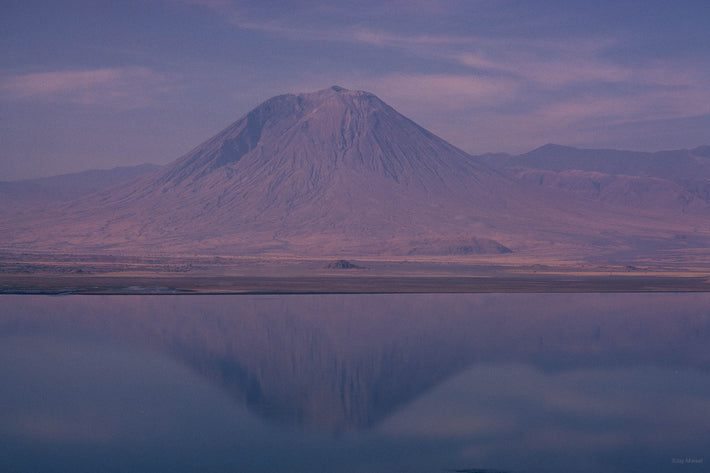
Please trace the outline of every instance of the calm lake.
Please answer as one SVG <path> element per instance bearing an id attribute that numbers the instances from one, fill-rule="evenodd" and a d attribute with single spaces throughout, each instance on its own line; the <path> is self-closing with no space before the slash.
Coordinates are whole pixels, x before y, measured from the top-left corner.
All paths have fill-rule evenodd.
<path id="1" fill-rule="evenodd" d="M 601 472 L 710 471 L 710 293 L 665 294 L 294 295 L 274 296 L 0 296 L 0 471 L 15 472 L 180 472 Z"/>

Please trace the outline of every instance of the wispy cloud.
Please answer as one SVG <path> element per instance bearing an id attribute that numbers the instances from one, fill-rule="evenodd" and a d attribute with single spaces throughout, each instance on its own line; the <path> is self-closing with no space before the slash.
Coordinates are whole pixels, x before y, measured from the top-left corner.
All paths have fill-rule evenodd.
<path id="1" fill-rule="evenodd" d="M 240 30 L 295 41 L 340 43 L 379 50 L 403 63 L 412 58 L 407 72 L 370 74 L 363 69 L 319 71 L 306 80 L 322 88 L 324 79 L 350 87 L 356 85 L 377 93 L 403 112 L 469 150 L 476 152 L 504 150 L 521 151 L 509 137 L 513 132 L 523 148 L 538 140 L 563 142 L 569 144 L 594 140 L 594 132 L 605 127 L 655 120 L 681 119 L 710 113 L 710 76 L 706 66 L 666 56 L 651 60 L 628 55 L 629 38 L 623 29 L 602 35 L 591 29 L 581 33 L 564 25 L 570 15 L 537 15 L 521 2 L 514 11 L 486 1 L 459 3 L 457 8 L 445 8 L 449 2 L 429 1 L 372 1 L 358 10 L 336 2 L 299 2 L 286 15 L 283 9 L 225 0 L 180 0 L 184 3 L 217 12 L 221 20 Z M 455 12 L 465 12 L 473 25 L 463 26 Z M 406 28 L 408 18 L 422 28 Z M 433 21 L 421 24 L 422 14 Z"/>
<path id="2" fill-rule="evenodd" d="M 644 85 L 688 85 L 699 80 L 692 71 L 682 70 L 661 62 L 650 65 L 641 64 L 627 65 L 613 62 L 603 57 L 619 45 L 620 40 L 612 37 L 599 37 L 569 38 L 563 41 L 542 38 L 499 37 L 458 34 L 404 34 L 392 31 L 365 27 L 356 22 L 349 22 L 341 19 L 342 23 L 313 28 L 294 21 L 289 17 L 258 19 L 249 14 L 249 10 L 222 0 L 185 0 L 192 4 L 198 4 L 219 13 L 227 21 L 237 28 L 269 34 L 295 40 L 335 42 L 367 45 L 401 51 L 414 56 L 429 58 L 469 68 L 496 76 L 513 77 L 538 87 L 557 88 L 573 84 L 624 83 Z M 438 5 L 434 10 L 439 11 Z"/>
<path id="3" fill-rule="evenodd" d="M 710 114 L 710 78 L 700 68 L 668 61 L 614 63 L 610 58 L 618 42 L 612 38 L 571 40 L 561 43 L 543 39 L 529 42 L 513 40 L 502 42 L 496 39 L 454 36 L 410 36 L 366 31 L 358 35 L 357 39 L 379 47 L 397 48 L 419 56 L 448 60 L 460 67 L 455 74 L 391 75 L 375 79 L 378 88 L 409 114 L 422 117 L 428 125 L 464 148 L 477 152 L 503 150 L 522 151 L 535 141 L 557 141 L 570 144 L 595 142 L 595 131 L 612 126 L 648 121 L 686 118 Z M 513 133 L 516 139 L 500 139 Z"/>
<path id="4" fill-rule="evenodd" d="M 360 83 L 370 84 L 373 90 L 403 113 L 458 146 L 473 153 L 481 153 L 493 151 L 523 152 L 548 142 L 586 146 L 600 141 L 599 133 L 606 133 L 614 127 L 664 120 L 678 120 L 710 114 L 710 82 L 683 78 L 669 82 L 691 82 L 691 85 L 650 85 L 664 82 L 662 72 L 658 78 L 649 68 L 646 86 L 631 90 L 610 87 L 604 90 L 586 86 L 574 86 L 575 93 L 547 93 L 544 87 L 530 86 L 530 80 L 513 75 L 499 77 L 473 74 L 439 74 L 417 75 L 396 74 L 360 79 Z M 575 85 L 570 82 L 561 83 L 560 87 Z M 573 75 L 567 81 L 576 81 Z"/>
<path id="5" fill-rule="evenodd" d="M 180 0 L 184 4 L 205 8 L 219 15 L 223 20 L 240 29 L 269 33 L 287 38 L 308 41 L 328 41 L 367 44 L 378 46 L 397 47 L 408 47 L 414 45 L 459 44 L 470 44 L 481 39 L 459 36 L 417 35 L 412 36 L 402 35 L 386 31 L 367 28 L 361 25 L 359 21 L 364 7 L 357 9 L 335 4 L 323 4 L 319 2 L 303 2 L 292 8 L 289 15 L 272 16 L 268 17 L 255 14 L 254 9 L 240 3 L 231 2 L 227 0 Z M 397 0 L 388 2 L 375 2 L 367 8 L 371 16 L 397 16 L 406 12 L 427 13 L 439 13 L 446 12 L 445 2 L 433 1 L 422 1 Z M 318 17 L 317 26 L 309 26 L 313 17 Z M 304 18 L 310 21 L 299 21 Z"/>
<path id="6" fill-rule="evenodd" d="M 471 36 L 437 35 L 402 35 L 389 32 L 361 29 L 353 32 L 350 38 L 355 41 L 380 47 L 395 48 L 420 56 L 443 60 L 470 68 L 480 73 L 512 77 L 529 82 L 538 86 L 554 88 L 571 84 L 590 83 L 612 83 L 633 82 L 643 84 L 681 85 L 689 82 L 689 73 L 669 73 L 669 65 L 658 63 L 652 66 L 641 65 L 631 66 L 618 64 L 602 58 L 604 54 L 617 45 L 618 41 L 611 38 L 585 39 L 572 39 L 562 42 L 543 39 L 495 38 Z"/>
<path id="7" fill-rule="evenodd" d="M 634 78 L 635 74 L 632 69 L 600 61 L 594 58 L 584 57 L 571 58 L 560 57 L 559 51 L 556 59 L 541 59 L 534 57 L 516 57 L 505 60 L 490 58 L 481 54 L 469 53 L 462 53 L 456 55 L 452 58 L 461 64 L 478 70 L 496 73 L 503 73 L 516 76 L 521 79 L 534 82 L 539 85 L 547 87 L 557 87 L 569 84 L 601 82 L 611 83 L 628 81 Z"/>
<path id="8" fill-rule="evenodd" d="M 597 146 L 615 127 L 625 127 L 665 120 L 678 120 L 710 114 L 710 90 L 703 93 L 677 89 L 661 90 L 651 89 L 631 96 L 590 94 L 540 102 L 533 106 L 526 106 L 523 110 L 507 109 L 503 106 L 484 107 L 479 104 L 457 108 L 435 100 L 429 100 L 400 94 L 393 97 L 399 109 L 413 117 L 423 125 L 465 150 L 476 153 L 507 151 L 512 153 L 523 152 L 548 142 L 584 146 Z M 525 89 L 519 89 L 511 100 L 521 100 Z"/>
<path id="9" fill-rule="evenodd" d="M 230 20 L 230 24 L 243 29 L 274 34 L 290 39 L 313 41 L 327 41 L 348 42 L 352 40 L 352 34 L 344 30 L 312 29 L 302 28 L 290 26 L 278 21 L 263 21 L 247 20 L 239 16 L 233 16 Z"/>
<path id="10" fill-rule="evenodd" d="M 700 93 L 690 92 L 680 89 L 673 90 L 651 90 L 631 96 L 616 96 L 600 97 L 596 95 L 590 95 L 582 97 L 576 97 L 542 106 L 531 114 L 531 118 L 552 125 L 568 126 L 566 125 L 602 123 L 606 125 L 620 124 L 637 121 L 671 119 L 697 116 L 710 113 L 710 89 Z"/>
<path id="11" fill-rule="evenodd" d="M 71 103 L 95 106 L 104 106 L 122 109 L 140 108 L 152 104 L 157 96 L 173 90 L 174 86 L 163 75 L 143 67 L 125 67 L 121 68 L 111 68 L 76 70 L 51 71 L 9 76 L 0 78 L 0 93 L 5 99 L 24 100 L 38 100 L 59 103 Z"/>
<path id="12" fill-rule="evenodd" d="M 447 45 L 452 46 L 473 45 L 481 43 L 482 39 L 474 37 L 460 36 L 434 35 L 404 35 L 378 30 L 360 28 L 358 29 L 353 29 L 351 37 L 353 41 L 379 46 L 395 47 L 408 49 L 419 46 L 434 46 Z"/>
<path id="13" fill-rule="evenodd" d="M 515 100 L 519 87 L 516 81 L 496 78 L 468 75 L 444 74 L 421 74 L 417 75 L 397 74 L 392 74 L 374 80 L 377 91 L 395 102 L 406 104 L 407 108 L 418 109 L 428 109 L 440 111 L 448 111 L 464 109 L 477 109 Z"/>

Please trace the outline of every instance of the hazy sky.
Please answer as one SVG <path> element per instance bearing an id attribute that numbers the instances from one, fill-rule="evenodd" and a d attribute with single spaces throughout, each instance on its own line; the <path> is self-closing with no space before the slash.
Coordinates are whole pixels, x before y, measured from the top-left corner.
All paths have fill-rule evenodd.
<path id="1" fill-rule="evenodd" d="M 372 92 L 407 116 L 468 152 L 524 152 L 549 142 L 578 146 L 651 150 L 693 147 L 710 142 L 710 0 L 599 0 L 487 0 L 449 1 L 425 0 L 357 1 L 99 0 L 1 0 L 0 13 L 0 181 L 81 170 L 173 160 L 275 94 L 315 91 L 334 84 Z"/>

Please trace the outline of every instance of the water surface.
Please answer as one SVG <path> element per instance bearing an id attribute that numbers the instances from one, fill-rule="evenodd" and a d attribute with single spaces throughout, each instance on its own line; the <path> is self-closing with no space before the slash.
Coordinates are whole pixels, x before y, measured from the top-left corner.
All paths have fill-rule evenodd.
<path id="1" fill-rule="evenodd" d="M 710 294 L 340 295 L 306 296 L 0 296 L 0 469 L 4 471 L 55 471 L 426 472 L 490 470 L 523 472 L 710 471 Z"/>

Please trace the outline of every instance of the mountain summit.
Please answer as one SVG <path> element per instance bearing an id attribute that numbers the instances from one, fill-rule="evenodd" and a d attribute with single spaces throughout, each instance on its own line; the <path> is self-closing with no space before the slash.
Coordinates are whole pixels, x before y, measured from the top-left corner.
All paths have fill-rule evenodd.
<path id="1" fill-rule="evenodd" d="M 450 144 L 405 117 L 371 93 L 334 86 L 317 92 L 281 95 L 268 100 L 207 141 L 170 164 L 140 178 L 36 214 L 15 217 L 11 231 L 3 232 L 6 249 L 60 249 L 68 251 L 120 251 L 132 253 L 273 254 L 312 256 L 361 255 L 464 255 L 531 250 L 558 253 L 567 249 L 628 245 L 632 239 L 659 234 L 654 215 L 635 209 L 632 214 L 605 204 L 560 194 L 553 189 L 519 182 Z M 694 223 L 665 221 L 662 230 L 671 237 Z"/>

